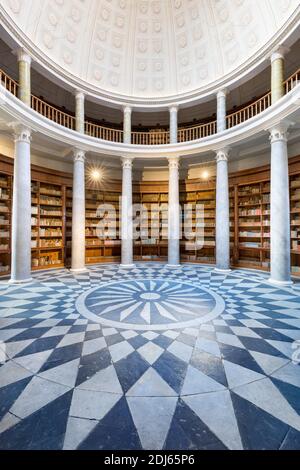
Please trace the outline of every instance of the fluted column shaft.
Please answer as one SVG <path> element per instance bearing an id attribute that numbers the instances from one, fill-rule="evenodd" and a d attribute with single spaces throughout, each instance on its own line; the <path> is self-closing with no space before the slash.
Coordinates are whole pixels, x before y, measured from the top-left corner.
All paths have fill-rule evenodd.
<path id="1" fill-rule="evenodd" d="M 85 97 L 84 93 L 80 92 L 81 91 L 76 91 L 75 94 L 75 115 L 76 121 L 75 123 L 76 127 L 76 131 L 81 133 L 84 134 L 85 132 Z"/>
<path id="2" fill-rule="evenodd" d="M 179 157 L 173 157 L 169 159 L 169 189 L 168 212 L 168 266 L 178 266 L 180 263 L 180 217 L 179 194 Z"/>
<path id="3" fill-rule="evenodd" d="M 31 133 L 30 129 L 20 125 L 15 127 L 15 152 L 14 169 L 13 192 L 12 217 L 11 263 L 11 282 L 17 283 L 31 281 L 31 188 L 30 151 Z"/>
<path id="4" fill-rule="evenodd" d="M 273 53 L 272 52 L 271 59 L 271 96 L 272 104 L 276 103 L 279 99 L 283 97 L 285 93 L 284 90 L 284 55 L 285 48 L 280 48 Z"/>
<path id="5" fill-rule="evenodd" d="M 217 94 L 217 131 L 218 133 L 223 131 L 226 130 L 226 101 L 227 91 L 225 90 L 219 90 Z"/>
<path id="6" fill-rule="evenodd" d="M 121 244 L 122 242 L 121 251 L 121 265 L 124 267 L 129 268 L 133 266 L 133 237 L 132 204 L 132 172 L 133 162 L 132 158 L 128 158 L 124 157 L 122 160 L 122 187 L 121 210 Z"/>
<path id="7" fill-rule="evenodd" d="M 20 100 L 29 106 L 31 106 L 31 58 L 23 49 L 19 49 L 17 52 L 19 72 L 19 83 L 18 96 Z"/>
<path id="8" fill-rule="evenodd" d="M 282 123 L 270 130 L 271 154 L 271 192 L 270 196 L 271 216 L 270 220 L 271 226 L 270 230 L 271 242 L 271 273 L 270 282 L 281 285 L 287 285 L 291 284 L 290 267 L 290 212 L 289 189 L 288 161 L 287 140 L 287 125 L 283 124 Z"/>
<path id="9" fill-rule="evenodd" d="M 73 176 L 73 193 L 72 216 L 72 252 L 71 271 L 76 272 L 85 271 L 85 152 L 76 148 L 73 152 L 74 153 Z"/>
<path id="10" fill-rule="evenodd" d="M 169 108 L 170 118 L 170 143 L 172 144 L 177 143 L 178 137 L 177 138 L 178 132 L 178 107 L 176 106 L 172 106 Z"/>
<path id="11" fill-rule="evenodd" d="M 216 188 L 216 269 L 220 271 L 226 271 L 230 270 L 230 230 L 229 207 L 229 196 L 228 173 L 228 149 L 224 149 L 217 151 L 216 156 L 217 167 Z"/>
<path id="12" fill-rule="evenodd" d="M 131 115 L 132 111 L 131 107 L 127 106 L 123 108 L 123 142 L 127 144 L 131 144 Z"/>

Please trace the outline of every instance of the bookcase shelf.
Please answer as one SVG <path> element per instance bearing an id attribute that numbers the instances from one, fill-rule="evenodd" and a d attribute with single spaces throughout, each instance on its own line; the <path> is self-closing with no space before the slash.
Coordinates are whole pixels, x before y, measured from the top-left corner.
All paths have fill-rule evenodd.
<path id="1" fill-rule="evenodd" d="M 66 190 L 65 186 L 41 182 L 33 180 L 31 187 L 31 199 L 32 203 L 31 212 L 31 239 L 32 261 L 32 269 L 42 269 L 60 267 L 65 266 L 65 208 Z"/>
<path id="2" fill-rule="evenodd" d="M 12 197 L 12 178 L 10 174 L 0 173 L 0 275 L 5 275 L 9 274 L 10 270 L 11 258 L 11 219 Z"/>

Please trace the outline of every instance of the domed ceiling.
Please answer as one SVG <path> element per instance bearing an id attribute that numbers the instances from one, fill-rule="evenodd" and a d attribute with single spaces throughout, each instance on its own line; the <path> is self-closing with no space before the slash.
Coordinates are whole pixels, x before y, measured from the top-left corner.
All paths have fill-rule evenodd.
<path id="1" fill-rule="evenodd" d="M 284 26 L 299 4 L 299 0 L 25 0 L 0 0 L 0 4 L 16 25 L 38 49 L 62 69 L 99 89 L 120 96 L 159 98 L 179 95 L 202 88 L 240 69 Z"/>

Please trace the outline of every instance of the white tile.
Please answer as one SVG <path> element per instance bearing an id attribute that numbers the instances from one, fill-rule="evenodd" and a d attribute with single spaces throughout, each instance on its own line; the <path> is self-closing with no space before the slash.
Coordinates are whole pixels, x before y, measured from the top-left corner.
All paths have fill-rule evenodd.
<path id="1" fill-rule="evenodd" d="M 157 345 L 151 342 L 149 342 L 137 349 L 138 353 L 149 363 L 152 365 L 161 355 L 164 351 L 164 349 L 163 349 Z"/>

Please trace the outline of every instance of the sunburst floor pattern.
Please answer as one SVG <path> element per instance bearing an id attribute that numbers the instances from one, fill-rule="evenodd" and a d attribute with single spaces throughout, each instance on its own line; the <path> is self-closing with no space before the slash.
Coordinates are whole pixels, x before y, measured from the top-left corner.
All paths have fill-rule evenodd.
<path id="1" fill-rule="evenodd" d="M 215 317 L 224 310 L 224 302 L 222 298 L 213 292 L 188 282 L 175 281 L 171 279 L 140 279 L 129 281 L 107 283 L 103 286 L 94 288 L 80 296 L 76 303 L 78 311 L 88 318 L 106 325 L 139 329 L 159 329 L 184 327 L 197 325 Z"/>

